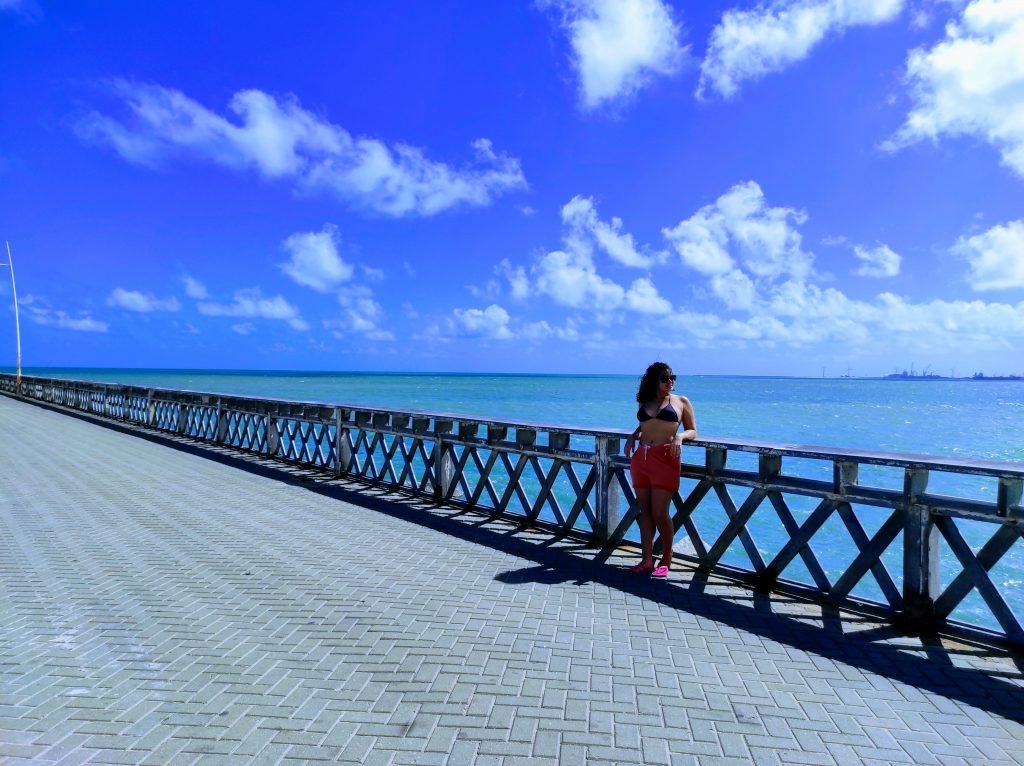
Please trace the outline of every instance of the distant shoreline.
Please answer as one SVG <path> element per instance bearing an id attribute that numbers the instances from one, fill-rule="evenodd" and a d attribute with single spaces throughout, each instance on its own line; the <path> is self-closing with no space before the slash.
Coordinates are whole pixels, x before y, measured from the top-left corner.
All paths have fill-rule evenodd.
<path id="1" fill-rule="evenodd" d="M 878 379 L 882 380 L 903 381 L 951 381 L 958 382 L 963 381 L 976 382 L 999 381 L 1024 381 L 1024 376 L 1015 375 L 1001 376 L 996 376 L 976 375 L 968 377 L 949 377 L 937 375 L 921 375 L 891 374 Z"/>

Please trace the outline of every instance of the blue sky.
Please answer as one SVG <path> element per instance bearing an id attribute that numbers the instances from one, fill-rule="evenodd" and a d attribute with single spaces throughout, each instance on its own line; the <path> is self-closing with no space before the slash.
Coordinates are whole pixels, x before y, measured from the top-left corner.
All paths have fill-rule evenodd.
<path id="1" fill-rule="evenodd" d="M 21 308 L 24 365 L 446 371 L 634 372 L 659 357 L 683 372 L 711 374 L 877 375 L 913 366 L 943 373 L 1024 373 L 1024 3 L 1016 0 L 768 0 L 759 3 L 664 0 L 561 0 L 480 2 L 268 3 L 52 3 L 45 0 L 0 0 L 0 238 L 11 241 Z M 14 316 L 0 328 L 0 364 L 14 364 Z M 0 269 L 0 299 L 10 306 L 10 274 Z"/>

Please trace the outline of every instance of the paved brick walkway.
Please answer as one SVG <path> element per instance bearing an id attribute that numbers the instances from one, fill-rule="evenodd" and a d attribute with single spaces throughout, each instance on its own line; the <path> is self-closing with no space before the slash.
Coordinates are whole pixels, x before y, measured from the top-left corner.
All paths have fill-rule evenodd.
<path id="1" fill-rule="evenodd" d="M 520 532 L 502 523 L 230 459 L 216 460 L 0 396 L 0 762 L 174 764 L 332 762 L 378 764 L 681 764 L 1024 763 L 1024 663 L 987 649 L 901 638 L 880 623 L 676 571 L 670 583 L 640 581 L 621 572 L 622 556 L 598 563 L 594 551 Z"/>

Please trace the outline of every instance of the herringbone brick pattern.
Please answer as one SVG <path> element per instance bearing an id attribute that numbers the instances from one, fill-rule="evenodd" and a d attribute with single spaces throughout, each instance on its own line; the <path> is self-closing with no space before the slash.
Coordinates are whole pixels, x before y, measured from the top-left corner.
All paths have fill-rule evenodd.
<path id="1" fill-rule="evenodd" d="M 642 582 L 621 573 L 621 556 L 596 564 L 594 554 L 492 521 L 297 477 L 249 471 L 0 396 L 0 759 L 4 763 L 168 764 L 332 762 L 378 764 L 681 764 L 1024 763 L 1024 683 L 1014 658 L 975 648 L 902 639 L 880 623 L 746 590 L 680 569 L 669 583 Z"/>

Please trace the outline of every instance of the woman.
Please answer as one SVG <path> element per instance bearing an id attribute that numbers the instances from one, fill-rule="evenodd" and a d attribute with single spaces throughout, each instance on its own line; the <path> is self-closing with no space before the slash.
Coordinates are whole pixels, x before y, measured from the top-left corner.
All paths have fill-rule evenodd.
<path id="1" fill-rule="evenodd" d="M 669 511 L 671 500 L 680 485 L 680 456 L 682 443 L 697 438 L 694 410 L 689 400 L 672 392 L 677 377 L 669 366 L 662 362 L 655 362 L 648 367 L 640 382 L 636 398 L 640 406 L 637 413 L 638 427 L 625 441 L 625 456 L 631 458 L 630 467 L 632 482 L 640 509 L 638 521 L 641 537 L 642 561 L 628 570 L 635 574 L 648 574 L 657 578 L 667 578 L 671 565 L 674 530 Z M 658 566 L 654 565 L 653 555 L 655 531 L 660 534 L 663 547 Z"/>

